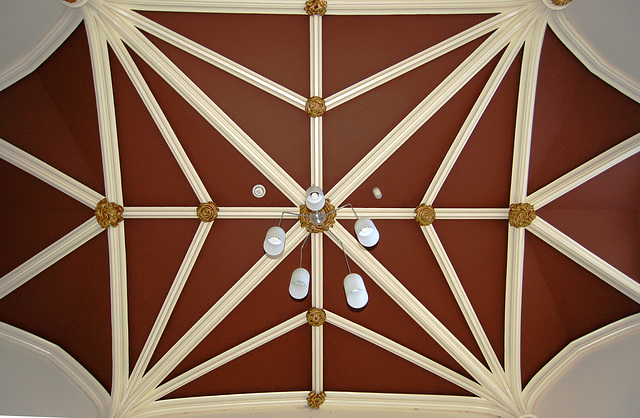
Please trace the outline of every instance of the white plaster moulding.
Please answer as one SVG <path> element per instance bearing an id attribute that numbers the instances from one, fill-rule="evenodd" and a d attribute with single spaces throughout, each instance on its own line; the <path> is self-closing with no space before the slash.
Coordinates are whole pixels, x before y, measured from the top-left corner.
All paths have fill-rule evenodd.
<path id="1" fill-rule="evenodd" d="M 346 319 L 334 313 L 327 311 L 327 317 L 326 322 L 352 334 L 369 342 L 444 379 L 472 393 L 481 398 L 492 399 L 492 394 L 487 390 L 475 382 L 420 354 L 362 326 Z"/>
<path id="2" fill-rule="evenodd" d="M 293 391 L 291 392 L 277 392 L 242 394 L 208 396 L 204 397 L 183 398 L 163 400 L 158 401 L 139 409 L 132 416 L 137 418 L 169 416 L 173 417 L 184 414 L 197 414 L 214 413 L 218 411 L 230 411 L 253 410 L 267 408 L 279 408 L 291 406 L 296 406 L 308 408 L 306 399 L 308 391 Z"/>
<path id="3" fill-rule="evenodd" d="M 65 10 L 58 20 L 36 46 L 30 50 L 28 54 L 23 57 L 6 70 L 0 76 L 0 91 L 1 91 L 33 72 L 37 68 L 59 47 L 78 26 L 82 21 L 82 12 L 69 8 L 65 8 Z"/>
<path id="4" fill-rule="evenodd" d="M 315 96 L 322 97 L 322 16 L 310 16 L 310 85 L 310 96 Z M 310 117 L 310 128 L 311 180 L 311 184 L 323 188 L 323 128 L 322 117 Z"/>
<path id="5" fill-rule="evenodd" d="M 521 319 L 523 275 L 524 266 L 525 232 L 524 228 L 517 228 L 510 226 L 508 228 L 506 281 L 505 292 L 504 359 L 505 375 L 510 386 L 511 392 L 521 399 L 522 384 L 521 379 Z"/>
<path id="6" fill-rule="evenodd" d="M 531 232 L 578 264 L 610 285 L 637 303 L 640 303 L 640 284 L 597 256 L 538 216 L 526 229 Z"/>
<path id="7" fill-rule="evenodd" d="M 540 2 L 535 10 L 539 13 L 532 18 L 530 24 L 535 26 L 529 30 L 525 43 L 521 68 L 516 117 L 516 126 L 514 138 L 514 145 L 510 195 L 510 203 L 523 203 L 526 197 L 531 139 L 532 132 L 539 62 L 546 26 L 547 18 L 551 11 Z"/>
<path id="8" fill-rule="evenodd" d="M 200 202 L 209 202 L 211 199 L 204 185 L 183 148 L 171 126 L 143 77 L 130 55 L 119 38 L 114 37 L 112 33 L 105 31 L 110 44 L 113 50 L 150 114 L 175 159 Z"/>
<path id="9" fill-rule="evenodd" d="M 209 49 L 143 16 L 128 9 L 124 9 L 113 4 L 108 4 L 113 11 L 121 15 L 132 22 L 136 27 L 228 73 L 268 93 L 273 95 L 302 110 L 305 110 L 306 99 L 300 95 L 284 87 Z"/>
<path id="10" fill-rule="evenodd" d="M 311 234 L 311 294 L 312 306 L 318 308 L 323 309 L 323 234 Z M 318 393 L 323 392 L 323 327 L 312 327 L 312 390 Z"/>
<path id="11" fill-rule="evenodd" d="M 436 214 L 436 220 L 441 219 L 476 219 L 493 220 L 491 219 L 499 220 L 508 219 L 509 215 L 509 208 L 435 208 Z"/>
<path id="12" fill-rule="evenodd" d="M 524 17 L 510 19 L 505 25 L 500 27 L 448 76 L 358 163 L 327 193 L 327 197 L 331 199 L 334 204 L 339 205 L 386 160 L 402 145 L 434 114 L 497 54 L 521 28 L 521 20 L 525 20 L 532 12 L 524 12 Z"/>
<path id="13" fill-rule="evenodd" d="M 86 394 L 93 403 L 101 416 L 106 416 L 111 400 L 109 394 L 99 382 L 78 362 L 60 347 L 39 337 L 5 323 L 0 322 L 0 339 L 13 344 L 25 350 L 35 353 L 48 361 L 58 368 L 64 375 Z"/>
<path id="14" fill-rule="evenodd" d="M 567 48 L 594 74 L 619 91 L 635 101 L 640 103 L 640 86 L 637 81 L 630 78 L 602 58 L 574 27 L 567 18 L 564 11 L 553 13 L 549 20 L 549 26 Z"/>
<path id="15" fill-rule="evenodd" d="M 137 207 L 125 206 L 123 214 L 124 219 L 148 219 L 171 218 L 187 218 L 198 219 L 196 209 L 196 207 Z"/>
<path id="16" fill-rule="evenodd" d="M 524 41 L 522 34 L 521 37 L 511 42 L 508 46 L 479 96 L 473 107 L 458 133 L 442 162 L 428 188 L 423 198 L 421 203 L 432 205 L 450 173 L 452 169 L 479 121 L 517 55 Z"/>
<path id="17" fill-rule="evenodd" d="M 291 14 L 306 15 L 304 8 L 304 1 L 296 0 L 189 0 L 118 0 L 117 3 L 135 10 L 178 12 L 221 13 L 230 13 L 271 14 Z"/>
<path id="18" fill-rule="evenodd" d="M 133 390 L 144 373 L 162 335 L 187 280 L 213 224 L 208 222 L 200 222 L 197 230 L 165 299 L 136 363 L 130 377 L 125 397 Z"/>
<path id="19" fill-rule="evenodd" d="M 526 403 L 529 410 L 533 410 L 538 398 L 547 387 L 556 380 L 569 368 L 574 364 L 579 361 L 582 356 L 592 349 L 599 346 L 610 342 L 628 333 L 636 331 L 640 326 L 640 314 L 636 314 L 617 321 L 578 339 L 569 344 L 540 370 L 536 374 L 527 385 L 523 392 Z"/>
<path id="20" fill-rule="evenodd" d="M 508 393 L 507 384 L 502 366 L 479 320 L 456 272 L 448 256 L 444 247 L 439 238 L 433 225 L 422 226 L 421 229 L 443 273 L 469 328 L 489 367 L 496 379 L 499 380 L 506 393 Z M 505 397 L 505 402 L 507 402 L 508 397 Z"/>
<path id="21" fill-rule="evenodd" d="M 129 46 L 185 99 L 196 110 L 250 162 L 286 196 L 293 202 L 304 201 L 304 190 L 266 153 L 238 126 L 196 85 L 152 43 L 135 28 L 132 23 L 107 7 L 98 4 L 93 7 L 110 22 L 112 30 L 116 31 L 125 42 Z"/>
<path id="22" fill-rule="evenodd" d="M 588 181 L 617 164 L 634 155 L 640 151 L 640 132 L 587 162 L 533 193 L 527 197 L 526 201 L 538 209 Z"/>
<path id="23" fill-rule="evenodd" d="M 140 401 L 144 398 L 146 393 L 159 385 L 180 362 L 264 279 L 304 238 L 307 230 L 295 226 L 287 232 L 285 249 L 283 255 L 277 259 L 271 259 L 264 255 L 195 323 L 167 352 L 145 375 L 141 380 L 139 385 L 125 403 L 121 412 L 125 413 L 138 406 Z"/>
<path id="24" fill-rule="evenodd" d="M 502 13 L 476 25 L 400 62 L 367 78 L 332 95 L 326 99 L 326 105 L 328 110 L 334 108 L 391 80 L 425 64 L 462 46 L 494 30 L 507 20 L 511 18 L 521 10 L 515 10 L 508 12 Z"/>
<path id="25" fill-rule="evenodd" d="M 500 13 L 531 2 L 531 0 L 522 0 L 518 1 L 506 0 L 428 0 L 330 0 L 327 9 L 326 15 L 390 15 L 413 14 L 468 14 L 491 13 Z"/>
<path id="26" fill-rule="evenodd" d="M 0 299 L 7 295 L 70 253 L 102 232 L 103 228 L 99 225 L 94 216 L 76 228 L 10 272 L 3 276 L 0 280 Z"/>
<path id="27" fill-rule="evenodd" d="M 89 46 L 94 82 L 98 119 L 106 197 L 109 201 L 122 205 L 123 201 L 120 166 L 118 147 L 115 110 L 106 36 L 99 24 L 92 8 L 86 6 L 82 8 Z"/>
<path id="28" fill-rule="evenodd" d="M 352 237 L 340 224 L 336 223 L 333 227 L 333 231 L 337 238 L 341 240 L 348 256 L 357 263 L 370 278 L 386 293 L 419 325 L 480 384 L 494 394 L 498 402 L 504 398 L 504 394 L 498 382 L 491 374 L 459 340 L 414 296 L 379 262 Z M 502 407 L 509 409 L 508 404 L 501 404 Z"/>
<path id="29" fill-rule="evenodd" d="M 506 411 L 484 399 L 460 396 L 379 393 L 348 392 L 328 391 L 325 403 L 327 409 L 334 406 L 347 407 L 374 408 L 383 408 L 393 410 L 403 410 L 407 409 L 414 410 L 440 412 L 469 412 L 494 416 L 505 416 Z"/>
<path id="30" fill-rule="evenodd" d="M 89 207 L 94 210 L 98 202 L 105 197 L 74 179 L 11 144 L 3 139 L 0 139 L 0 158 L 32 175 Z"/>
<path id="31" fill-rule="evenodd" d="M 146 401 L 141 403 L 142 406 L 137 410 L 143 410 L 147 408 L 150 403 L 165 396 L 173 391 L 206 374 L 243 355 L 307 323 L 306 316 L 306 312 L 302 312 L 294 317 L 256 336 L 251 338 L 236 346 L 214 357 L 158 387 L 148 394 Z M 134 415 L 136 411 L 131 411 Z"/>

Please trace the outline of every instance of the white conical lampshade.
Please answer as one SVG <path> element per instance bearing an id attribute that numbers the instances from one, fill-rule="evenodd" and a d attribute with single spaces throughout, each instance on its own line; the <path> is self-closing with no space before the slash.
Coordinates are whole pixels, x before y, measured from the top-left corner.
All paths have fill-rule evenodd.
<path id="1" fill-rule="evenodd" d="M 306 297 L 308 293 L 310 277 L 310 273 L 306 269 L 302 268 L 298 268 L 293 271 L 290 282 L 289 288 L 289 292 L 291 296 L 295 299 L 302 299 Z"/>
<path id="2" fill-rule="evenodd" d="M 355 273 L 351 273 L 346 276 L 344 280 L 344 288 L 347 301 L 350 306 L 355 309 L 359 309 L 363 307 L 367 304 L 368 300 L 368 295 L 364 283 L 363 279 L 360 275 Z"/>
<path id="3" fill-rule="evenodd" d="M 312 211 L 319 211 L 324 207 L 325 203 L 325 198 L 322 189 L 316 186 L 312 186 L 306 190 L 306 207 Z"/>
<path id="4" fill-rule="evenodd" d="M 267 233 L 265 238 L 263 247 L 268 257 L 275 258 L 279 256 L 283 253 L 285 242 L 285 231 L 280 227 L 276 226 L 270 228 Z"/>
<path id="5" fill-rule="evenodd" d="M 378 231 L 374 224 L 370 219 L 366 218 L 361 218 L 356 221 L 355 226 L 355 232 L 358 239 L 361 244 L 366 247 L 371 247 L 377 244 L 380 236 Z"/>

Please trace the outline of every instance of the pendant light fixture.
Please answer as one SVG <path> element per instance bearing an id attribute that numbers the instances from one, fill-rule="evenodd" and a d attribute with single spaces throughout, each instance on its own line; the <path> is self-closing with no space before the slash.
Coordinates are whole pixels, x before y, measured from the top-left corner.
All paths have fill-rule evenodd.
<path id="1" fill-rule="evenodd" d="M 263 247 L 267 256 L 273 259 L 281 256 L 284 251 L 286 237 L 285 232 L 280 225 L 285 214 L 293 215 L 301 219 L 306 218 L 311 225 L 308 233 L 300 249 L 300 267 L 294 270 L 291 276 L 289 287 L 289 294 L 295 299 L 303 299 L 307 296 L 310 282 L 310 272 L 302 267 L 302 260 L 303 248 L 312 232 L 327 232 L 340 243 L 347 267 L 348 273 L 344 280 L 343 285 L 347 302 L 353 309 L 361 309 L 368 303 L 368 296 L 363 279 L 359 274 L 351 272 L 343 243 L 330 231 L 327 218 L 342 208 L 350 207 L 356 217 L 355 234 L 360 244 L 366 247 L 373 247 L 378 243 L 380 235 L 372 220 L 367 218 L 359 218 L 352 205 L 348 204 L 326 212 L 326 200 L 322 188 L 313 185 L 306 190 L 305 206 L 309 213 L 302 213 L 282 212 L 278 226 L 270 227 L 266 234 Z"/>

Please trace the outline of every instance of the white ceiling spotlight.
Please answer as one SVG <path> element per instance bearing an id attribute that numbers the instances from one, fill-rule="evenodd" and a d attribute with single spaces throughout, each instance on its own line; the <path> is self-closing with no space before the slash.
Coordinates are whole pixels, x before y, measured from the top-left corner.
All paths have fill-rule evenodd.
<path id="1" fill-rule="evenodd" d="M 257 198 L 261 198 L 265 196 L 266 192 L 266 188 L 262 185 L 260 184 L 258 184 L 254 186 L 252 190 L 253 195 Z"/>
<path id="2" fill-rule="evenodd" d="M 359 242 L 366 247 L 373 247 L 378 243 L 380 235 L 372 220 L 367 218 L 359 218 L 352 205 L 348 204 L 337 208 L 332 207 L 325 198 L 322 189 L 316 186 L 312 186 L 306 190 L 305 206 L 300 209 L 302 213 L 282 212 L 278 226 L 271 227 L 267 232 L 264 242 L 264 249 L 268 257 L 273 258 L 279 257 L 284 252 L 285 238 L 285 232 L 280 226 L 285 213 L 299 218 L 302 226 L 307 228 L 309 232 L 301 246 L 300 253 L 300 267 L 294 270 L 291 277 L 289 288 L 290 295 L 295 299 L 304 299 L 308 293 L 310 278 L 310 273 L 302 267 L 302 260 L 303 248 L 312 232 L 326 232 L 339 242 L 342 248 L 348 272 L 343 282 L 347 302 L 352 308 L 357 309 L 363 308 L 368 302 L 368 295 L 362 277 L 358 274 L 351 272 L 347 257 L 342 242 L 330 230 L 337 211 L 346 207 L 350 207 L 356 217 L 355 232 Z"/>

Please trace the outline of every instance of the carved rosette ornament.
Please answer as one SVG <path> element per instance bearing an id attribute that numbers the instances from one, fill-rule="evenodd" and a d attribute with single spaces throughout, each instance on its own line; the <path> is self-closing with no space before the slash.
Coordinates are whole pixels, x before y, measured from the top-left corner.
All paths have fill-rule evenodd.
<path id="1" fill-rule="evenodd" d="M 301 226 L 305 228 L 313 233 L 320 233 L 326 231 L 335 224 L 336 212 L 330 213 L 336 208 L 330 203 L 329 199 L 326 199 L 324 207 L 319 211 L 327 214 L 326 219 L 324 223 L 320 225 L 313 225 L 312 221 L 308 217 L 298 216 Z M 313 212 L 307 208 L 306 203 L 300 206 L 299 213 L 303 215 L 309 215 Z"/>
<path id="2" fill-rule="evenodd" d="M 312 307 L 308 311 L 306 315 L 307 322 L 312 326 L 319 327 L 323 325 L 326 319 L 326 314 L 324 310 L 319 308 Z"/>
<path id="3" fill-rule="evenodd" d="M 324 391 L 320 393 L 315 393 L 314 391 L 310 391 L 308 396 L 307 399 L 308 406 L 312 408 L 319 409 L 320 405 L 324 403 L 326 396 Z"/>
<path id="4" fill-rule="evenodd" d="M 572 0 L 551 0 L 552 3 L 557 6 L 565 6 L 572 2 Z"/>
<path id="5" fill-rule="evenodd" d="M 308 115 L 312 117 L 318 117 L 323 116 L 326 111 L 326 107 L 324 99 L 318 96 L 311 96 L 307 101 L 305 106 L 305 110 Z"/>
<path id="6" fill-rule="evenodd" d="M 559 10 L 563 9 L 569 5 L 572 1 L 573 0 L 542 0 L 545 5 L 549 8 L 553 10 Z"/>
<path id="7" fill-rule="evenodd" d="M 219 210 L 216 204 L 211 201 L 202 203 L 198 206 L 197 211 L 197 215 L 199 219 L 203 222 L 213 222 L 217 217 Z"/>
<path id="8" fill-rule="evenodd" d="M 518 228 L 522 227 L 526 227 L 530 225 L 537 216 L 535 211 L 533 205 L 526 203 L 520 203 L 518 204 L 511 204 L 509 214 L 509 221 L 510 225 Z"/>
<path id="9" fill-rule="evenodd" d="M 436 213 L 434 208 L 430 205 L 425 204 L 423 203 L 418 206 L 415 210 L 416 214 L 414 218 L 419 225 L 423 226 L 427 226 L 433 223 L 436 217 Z"/>
<path id="10" fill-rule="evenodd" d="M 84 5 L 89 1 L 87 0 L 61 0 L 62 3 L 69 7 L 74 8 L 78 8 Z"/>
<path id="11" fill-rule="evenodd" d="M 124 208 L 121 206 L 115 203 L 108 202 L 106 198 L 99 201 L 94 212 L 96 219 L 98 223 L 102 228 L 106 229 L 110 227 L 116 227 L 119 222 L 123 221 L 123 214 Z"/>
<path id="12" fill-rule="evenodd" d="M 309 0 L 305 2 L 305 10 L 308 15 L 318 15 L 322 16 L 325 15 L 327 8 L 327 1 L 323 0 Z"/>

